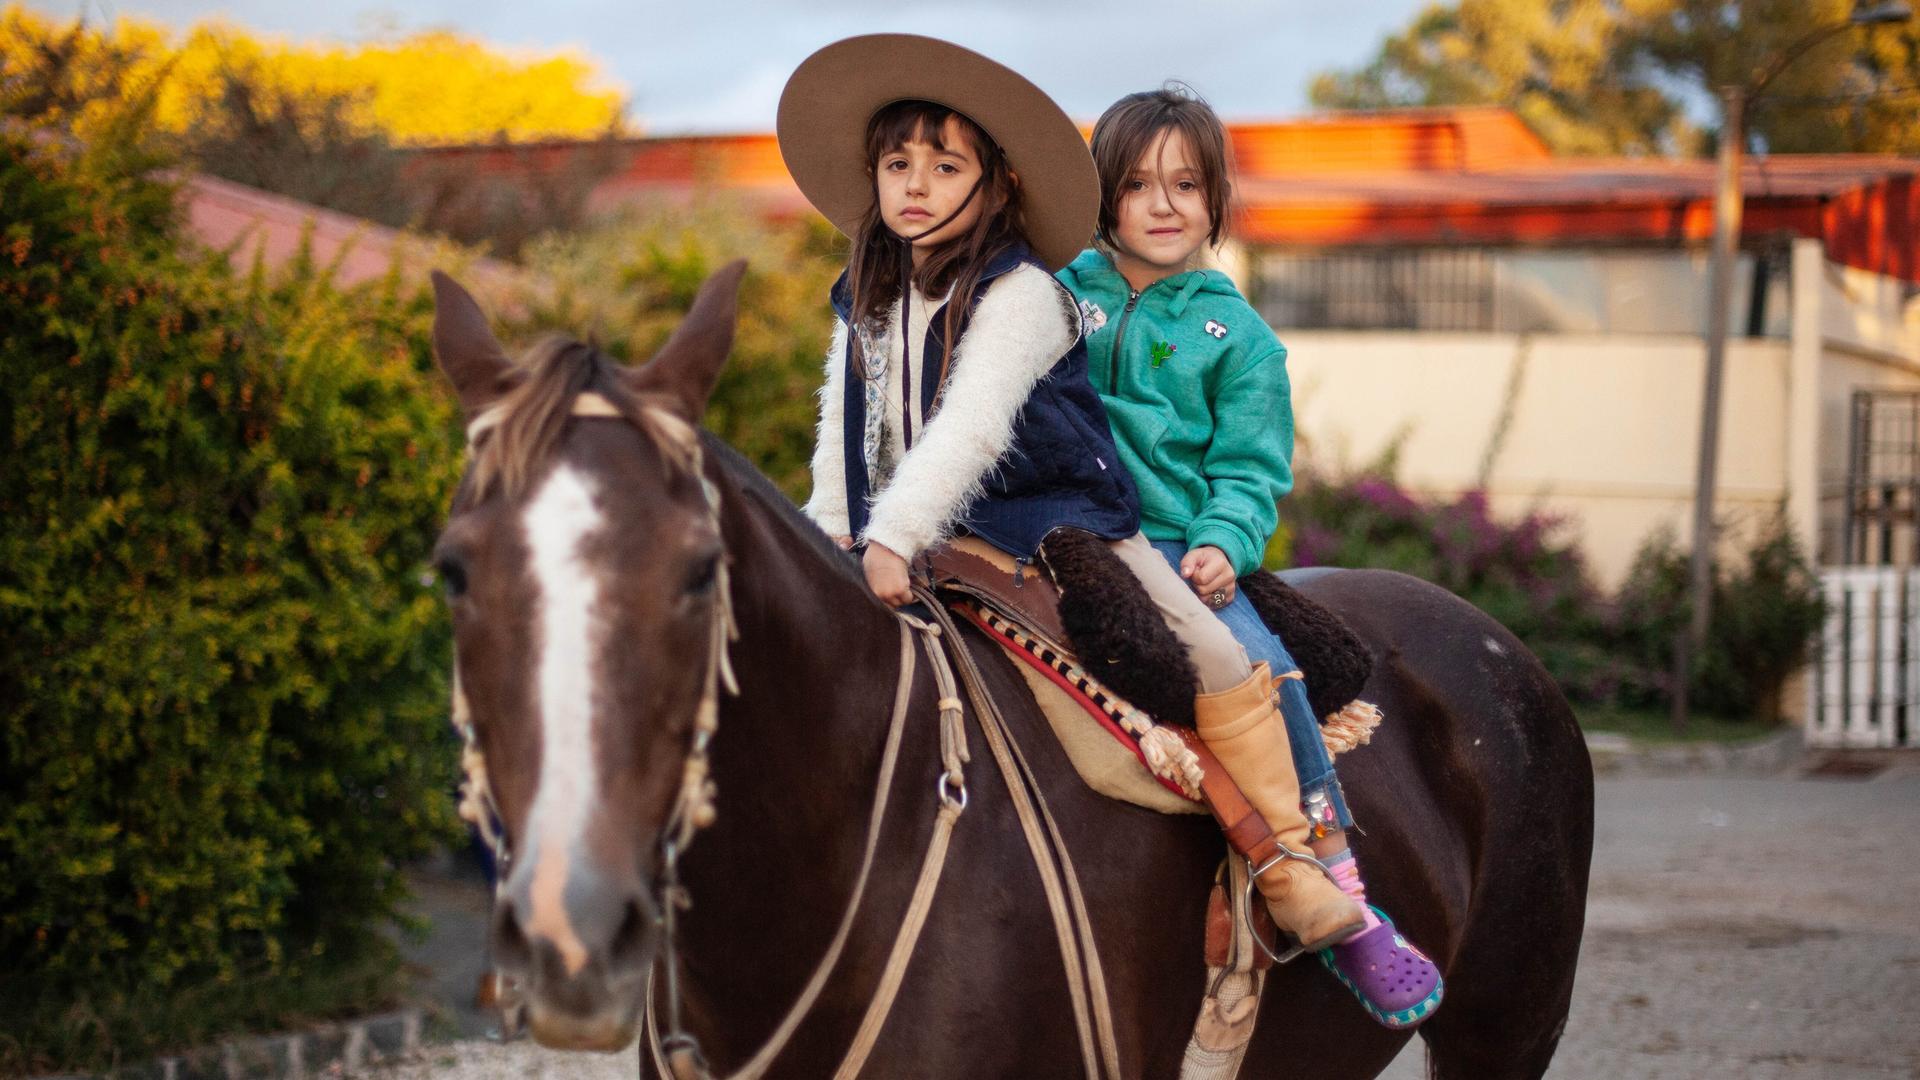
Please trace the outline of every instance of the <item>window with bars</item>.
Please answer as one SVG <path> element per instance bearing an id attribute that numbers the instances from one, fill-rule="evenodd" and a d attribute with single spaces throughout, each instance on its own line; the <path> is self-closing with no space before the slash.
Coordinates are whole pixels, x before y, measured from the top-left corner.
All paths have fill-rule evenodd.
<path id="1" fill-rule="evenodd" d="M 1845 480 L 1840 562 L 1852 565 L 1912 565 L 1920 561 L 1920 391 L 1855 390 L 1851 400 L 1847 472 Z"/>
<path id="2" fill-rule="evenodd" d="M 1407 248 L 1316 251 L 1267 250 L 1254 258 L 1253 302 L 1275 329 L 1315 329 L 1517 333 L 1522 332 L 1700 334 L 1706 329 L 1707 256 L 1691 250 Z M 1786 336 L 1790 311 L 1784 251 L 1742 255 L 1736 267 L 1734 329 L 1750 336 Z"/>

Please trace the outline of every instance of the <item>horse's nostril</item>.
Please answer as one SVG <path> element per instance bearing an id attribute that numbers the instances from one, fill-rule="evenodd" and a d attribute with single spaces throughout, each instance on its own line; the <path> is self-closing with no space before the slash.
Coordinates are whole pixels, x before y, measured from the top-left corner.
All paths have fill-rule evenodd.
<path id="1" fill-rule="evenodd" d="M 637 898 L 627 903 L 623 919 L 612 940 L 609 952 L 610 968 L 614 972 L 630 971 L 645 967 L 651 958 L 649 954 L 657 921 L 650 910 L 652 906 Z"/>

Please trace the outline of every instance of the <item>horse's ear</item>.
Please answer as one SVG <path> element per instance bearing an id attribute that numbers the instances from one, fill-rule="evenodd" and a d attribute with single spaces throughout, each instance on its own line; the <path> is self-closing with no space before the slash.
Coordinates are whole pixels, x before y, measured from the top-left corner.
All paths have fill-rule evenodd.
<path id="1" fill-rule="evenodd" d="M 438 364 L 453 386 L 465 414 L 471 419 L 511 386 L 513 367 L 490 330 L 485 315 L 471 295 L 449 276 L 435 269 L 431 276 L 435 294 L 434 351 Z"/>
<path id="2" fill-rule="evenodd" d="M 730 352 L 735 330 L 739 286 L 747 265 L 745 260 L 735 260 L 706 279 L 686 316 L 652 361 L 632 374 L 634 389 L 641 393 L 663 397 L 668 405 L 690 423 L 699 425 L 718 375 Z"/>

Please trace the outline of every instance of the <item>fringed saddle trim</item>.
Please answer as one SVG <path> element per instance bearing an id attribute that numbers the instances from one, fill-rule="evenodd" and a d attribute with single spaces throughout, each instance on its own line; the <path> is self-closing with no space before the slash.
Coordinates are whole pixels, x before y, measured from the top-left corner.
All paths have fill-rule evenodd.
<path id="1" fill-rule="evenodd" d="M 1178 736 L 1156 724 L 1148 714 L 1129 703 L 1087 672 L 1056 646 L 981 601 L 955 599 L 949 605 L 1054 682 L 1134 754 L 1163 786 L 1195 802 L 1200 801 L 1201 767 L 1196 756 Z M 1355 700 L 1321 721 L 1321 733 L 1330 759 L 1368 743 L 1384 716 L 1375 704 Z M 1275 677 L 1275 682 L 1304 678 L 1296 669 Z"/>
<path id="2" fill-rule="evenodd" d="M 1383 713 L 1377 705 L 1356 699 L 1322 721 L 1321 731 L 1330 757 L 1336 757 L 1359 746 L 1366 745 L 1383 719 Z"/>
<path id="3" fill-rule="evenodd" d="M 1198 759 L 1174 733 L 1161 730 L 1146 714 L 1112 692 L 1058 650 L 984 604 L 962 600 L 951 605 L 1054 682 L 1132 751 L 1163 786 L 1195 802 L 1200 801 L 1201 768 Z"/>

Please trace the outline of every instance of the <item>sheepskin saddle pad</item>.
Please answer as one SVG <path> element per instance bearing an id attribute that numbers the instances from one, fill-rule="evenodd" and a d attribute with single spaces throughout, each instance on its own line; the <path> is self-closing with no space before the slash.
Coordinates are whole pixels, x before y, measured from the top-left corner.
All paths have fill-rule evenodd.
<path id="1" fill-rule="evenodd" d="M 1164 813 L 1200 813 L 1198 763 L 1175 732 L 1156 730 L 1165 723 L 1192 727 L 1197 677 L 1184 647 L 1164 623 L 1145 590 L 1104 541 L 1078 530 L 1060 529 L 1049 536 L 1037 564 L 1016 559 L 974 537 L 959 538 L 934 551 L 924 566 L 936 589 L 952 608 L 1008 651 L 1082 778 L 1099 793 Z M 1241 577 L 1239 584 L 1269 626 L 1285 626 L 1287 646 L 1302 670 L 1310 700 L 1333 753 L 1365 742 L 1379 718 L 1378 710 L 1355 700 L 1371 672 L 1372 659 L 1364 645 L 1338 617 L 1266 572 Z"/>

